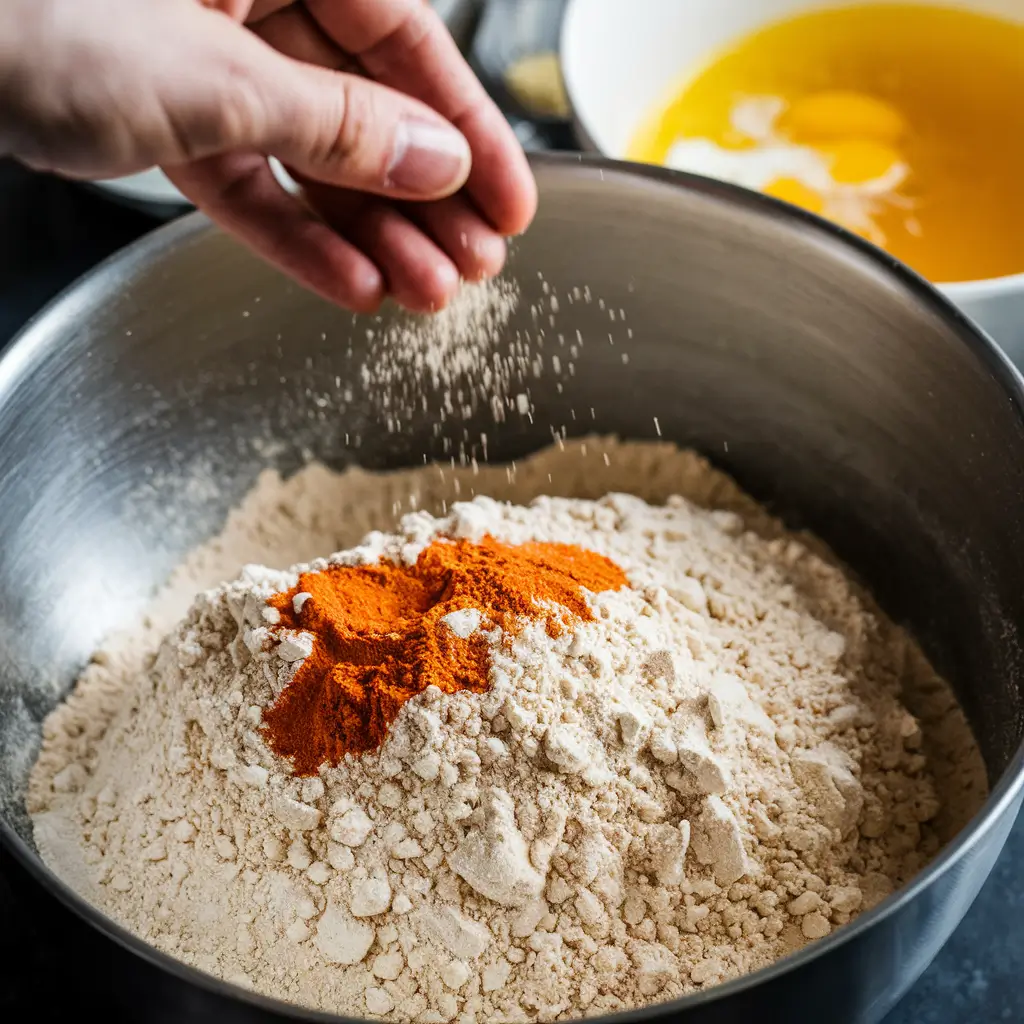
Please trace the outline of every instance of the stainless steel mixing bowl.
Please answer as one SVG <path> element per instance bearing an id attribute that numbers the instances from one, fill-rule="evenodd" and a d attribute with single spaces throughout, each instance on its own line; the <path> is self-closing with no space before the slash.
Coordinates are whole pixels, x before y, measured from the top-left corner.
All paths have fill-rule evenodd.
<path id="1" fill-rule="evenodd" d="M 997 350 L 927 285 L 865 245 L 764 198 L 699 179 L 571 157 L 536 162 L 543 202 L 535 227 L 517 243 L 510 267 L 525 291 L 515 328 L 531 325 L 530 307 L 547 281 L 559 294 L 587 284 L 596 300 L 563 308 L 566 323 L 590 339 L 560 393 L 553 377 L 529 381 L 534 417 L 437 424 L 425 414 L 391 434 L 357 380 L 368 326 L 292 287 L 196 215 L 156 232 L 83 280 L 30 326 L 0 363 L 0 822 L 4 842 L 47 886 L 99 928 L 177 976 L 190 1019 L 271 1020 L 288 1011 L 183 967 L 128 936 L 73 895 L 38 859 L 21 797 L 43 720 L 104 634 L 128 621 L 185 550 L 210 535 L 265 464 L 292 470 L 311 455 L 338 466 L 355 461 L 373 467 L 414 464 L 487 431 L 491 459 L 510 459 L 549 443 L 552 427 L 666 438 L 698 447 L 794 524 L 816 529 L 868 581 L 891 614 L 911 626 L 938 667 L 953 681 L 980 741 L 994 791 L 981 814 L 912 884 L 849 926 L 769 969 L 692 997 L 626 1016 L 694 1021 L 877 1022 L 921 972 L 963 915 L 990 870 L 1022 800 L 1024 716 L 1024 425 L 1022 380 Z M 596 297 L 626 311 L 633 333 L 625 366 Z"/>

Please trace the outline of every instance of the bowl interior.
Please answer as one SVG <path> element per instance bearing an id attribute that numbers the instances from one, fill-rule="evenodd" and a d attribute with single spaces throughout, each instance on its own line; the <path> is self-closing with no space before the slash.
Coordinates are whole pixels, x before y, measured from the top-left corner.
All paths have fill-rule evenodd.
<path id="1" fill-rule="evenodd" d="M 394 431 L 359 375 L 378 323 L 340 312 L 296 289 L 196 216 L 161 230 L 87 279 L 36 322 L 0 363 L 0 810 L 6 823 L 32 844 L 21 793 L 39 742 L 40 725 L 103 635 L 128 622 L 185 551 L 212 534 L 265 465 L 291 471 L 313 456 L 335 466 L 395 467 L 455 456 L 482 457 L 481 433 L 491 460 L 510 460 L 550 443 L 553 431 L 669 440 L 698 447 L 796 526 L 813 527 L 870 583 L 890 613 L 910 625 L 938 666 L 954 682 L 977 734 L 993 782 L 1010 765 L 1023 733 L 1021 630 L 1024 626 L 1024 424 L 1019 377 L 989 344 L 923 283 L 821 225 L 746 192 L 667 173 L 549 158 L 537 166 L 543 199 L 537 225 L 516 245 L 510 270 L 523 295 L 504 344 L 527 330 L 547 345 L 546 367 L 561 335 L 583 339 L 571 374 L 526 370 L 512 391 L 529 396 L 530 413 L 512 408 L 499 423 L 485 401 L 466 417 L 437 422 L 441 398 L 425 385 L 428 403 Z M 547 324 L 530 306 L 550 308 L 550 293 L 560 296 L 559 313 Z"/>

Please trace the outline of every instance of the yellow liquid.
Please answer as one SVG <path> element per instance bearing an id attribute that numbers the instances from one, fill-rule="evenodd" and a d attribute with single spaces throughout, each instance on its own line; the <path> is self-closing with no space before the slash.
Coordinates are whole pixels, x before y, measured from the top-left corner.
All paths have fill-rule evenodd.
<path id="1" fill-rule="evenodd" d="M 837 90 L 877 100 L 899 115 L 900 129 L 875 117 L 865 151 L 858 111 L 849 112 L 851 138 L 839 140 L 856 162 L 877 159 L 877 146 L 899 134 L 896 150 L 909 173 L 899 187 L 898 204 L 882 203 L 873 215 L 886 249 L 934 282 L 980 280 L 1024 272 L 1024 27 L 962 10 L 905 4 L 876 4 L 814 12 L 758 30 L 714 58 L 638 131 L 629 149 L 630 159 L 663 164 L 675 141 L 703 137 L 725 148 L 742 149 L 753 145 L 732 129 L 730 116 L 738 101 L 754 96 L 773 96 L 792 106 Z M 820 212 L 820 202 L 797 182 L 785 181 L 766 191 Z"/>

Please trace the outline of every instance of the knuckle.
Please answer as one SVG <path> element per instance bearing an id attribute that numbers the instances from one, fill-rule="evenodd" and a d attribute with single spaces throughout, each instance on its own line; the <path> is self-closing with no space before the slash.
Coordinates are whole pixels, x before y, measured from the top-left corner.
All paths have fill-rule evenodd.
<path id="1" fill-rule="evenodd" d="M 263 137 L 267 122 L 267 109 L 262 97 L 262 90 L 254 83 L 252 69 L 242 62 L 227 60 L 222 67 L 223 80 L 214 104 L 204 104 L 215 123 L 210 127 L 218 139 L 223 139 L 231 146 L 241 146 Z"/>
<path id="2" fill-rule="evenodd" d="M 263 136 L 266 118 L 258 90 L 253 87 L 250 73 L 244 67 L 228 62 L 222 66 L 218 82 L 205 94 L 190 94 L 167 103 L 165 108 L 168 126 L 182 162 L 189 162 L 213 154 L 252 145 Z"/>
<path id="3" fill-rule="evenodd" d="M 320 151 L 316 155 L 316 162 L 327 168 L 349 168 L 354 164 L 363 164 L 373 147 L 372 135 L 375 117 L 373 89 L 362 87 L 361 83 L 348 81 L 339 94 L 341 102 L 337 110 L 327 112 L 328 121 L 322 134 L 323 141 Z"/>

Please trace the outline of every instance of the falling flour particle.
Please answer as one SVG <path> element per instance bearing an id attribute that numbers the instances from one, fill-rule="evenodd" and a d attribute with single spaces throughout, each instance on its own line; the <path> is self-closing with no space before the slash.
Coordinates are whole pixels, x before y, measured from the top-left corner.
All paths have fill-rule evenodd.
<path id="1" fill-rule="evenodd" d="M 790 535 L 699 457 L 663 444 L 622 444 L 591 437 L 585 445 L 553 449 L 506 468 L 422 469 L 384 476 L 310 466 L 287 481 L 267 472 L 216 539 L 187 558 L 136 629 L 108 640 L 67 700 L 48 717 L 27 800 L 43 859 L 86 897 L 144 940 L 188 963 L 267 995 L 339 1014 L 422 1021 L 551 1019 L 608 1013 L 682 995 L 763 966 L 842 925 L 912 877 L 975 811 L 985 795 L 984 769 L 962 714 L 917 649 L 811 539 Z M 434 538 L 488 535 L 510 545 L 535 540 L 583 545 L 611 558 L 629 576 L 628 588 L 587 595 L 593 615 L 552 636 L 539 619 L 505 639 L 470 608 L 447 615 L 436 626 L 463 640 L 490 644 L 489 689 L 444 694 L 432 686 L 403 705 L 380 749 L 301 779 L 262 742 L 262 715 L 310 654 L 310 633 L 274 634 L 266 600 L 296 586 L 299 568 L 332 551 L 351 564 L 404 559 Z M 456 485 L 470 482 L 496 499 L 456 503 Z"/>
<path id="2" fill-rule="evenodd" d="M 514 281 L 495 279 L 476 284 L 465 284 L 445 309 L 428 317 L 403 317 L 370 339 L 371 343 L 361 373 L 363 387 L 383 407 L 403 420 L 423 411 L 424 395 L 432 389 L 438 412 L 457 416 L 473 411 L 480 402 L 501 405 L 522 378 L 532 359 L 530 338 L 522 337 L 512 344 L 504 344 L 507 325 L 518 304 L 519 291 Z M 458 408 L 458 402 L 468 403 L 468 408 Z"/>
<path id="3" fill-rule="evenodd" d="M 554 378 L 559 392 L 564 388 L 560 378 L 574 376 L 575 364 L 548 353 L 551 337 L 557 333 L 561 305 L 551 286 L 541 278 L 542 294 L 528 308 L 521 300 L 519 284 L 506 277 L 475 283 L 465 282 L 447 307 L 429 316 L 399 315 L 386 326 L 367 331 L 368 349 L 358 375 L 366 396 L 380 412 L 384 426 L 391 433 L 401 432 L 412 420 L 428 415 L 435 433 L 449 447 L 458 447 L 460 458 L 469 458 L 475 453 L 486 459 L 486 437 L 477 445 L 461 434 L 460 426 L 480 411 L 488 411 L 497 423 L 512 415 L 532 417 L 531 384 L 541 378 Z M 577 329 L 577 343 L 569 349 L 575 360 L 584 339 Z"/>

